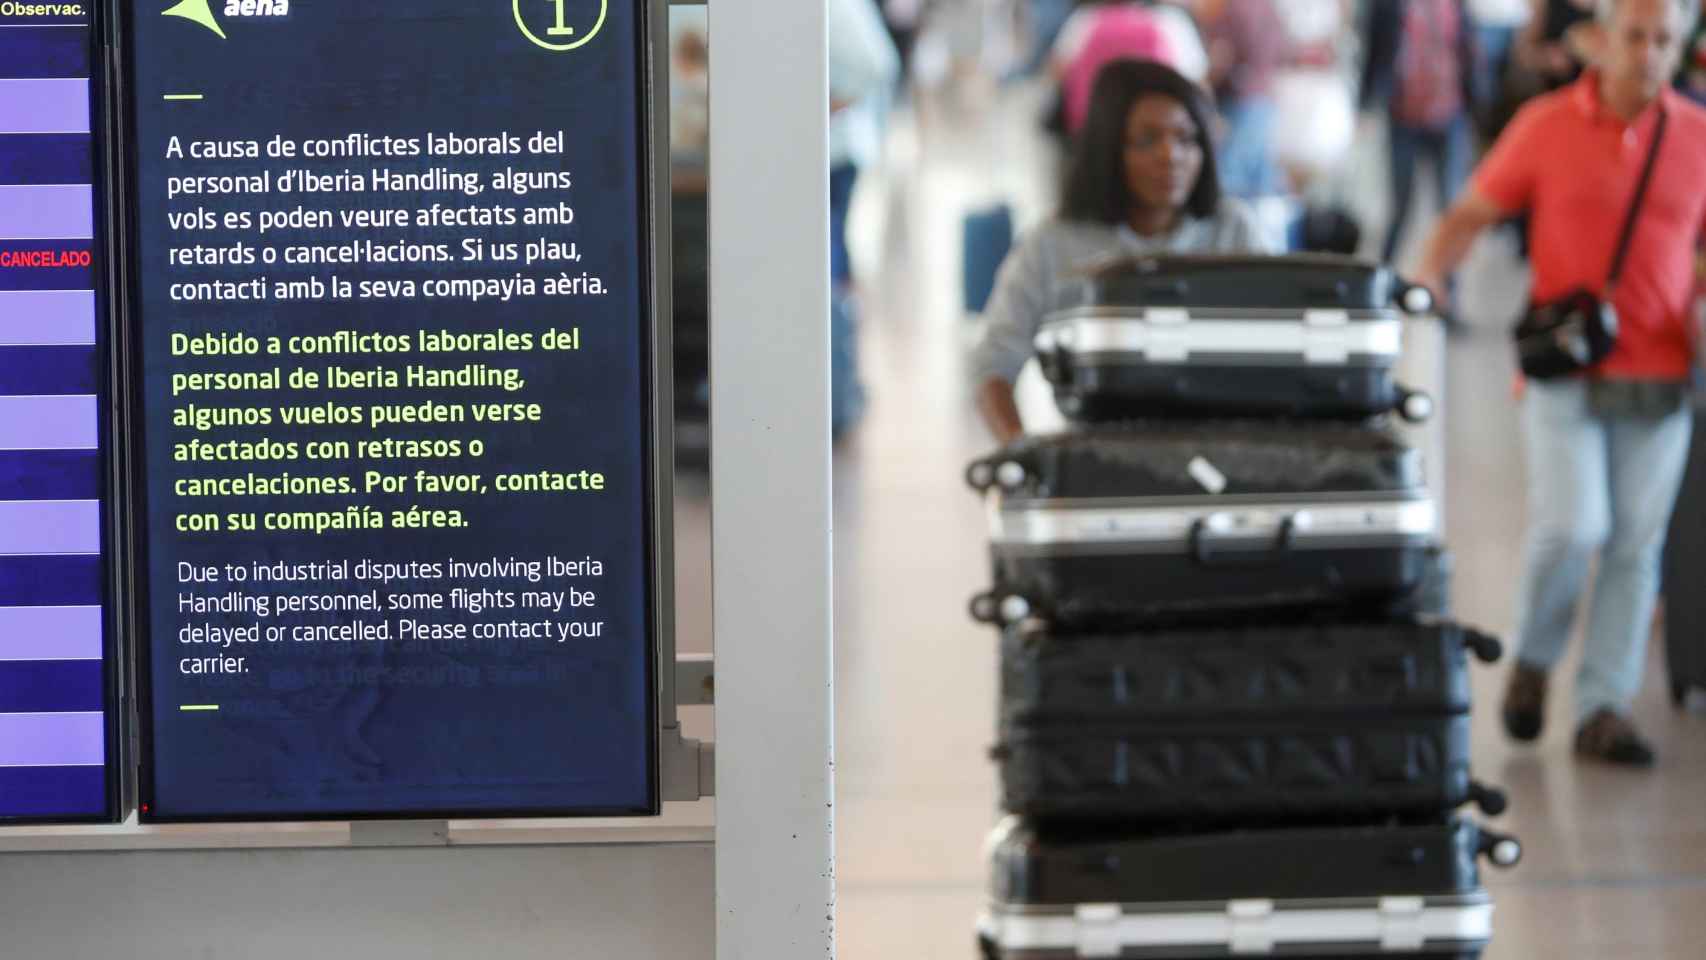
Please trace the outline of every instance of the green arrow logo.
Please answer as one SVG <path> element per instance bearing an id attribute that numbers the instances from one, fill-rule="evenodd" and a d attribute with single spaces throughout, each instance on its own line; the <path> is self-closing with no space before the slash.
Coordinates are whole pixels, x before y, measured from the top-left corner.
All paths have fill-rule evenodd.
<path id="1" fill-rule="evenodd" d="M 222 39 L 226 39 L 226 35 L 214 16 L 209 4 L 209 0 L 183 0 L 165 11 L 163 15 L 183 18 L 204 26 Z"/>

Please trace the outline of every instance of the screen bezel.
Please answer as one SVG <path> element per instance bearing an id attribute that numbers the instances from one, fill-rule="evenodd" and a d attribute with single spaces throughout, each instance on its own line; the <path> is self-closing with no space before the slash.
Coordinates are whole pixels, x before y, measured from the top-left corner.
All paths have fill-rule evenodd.
<path id="1" fill-rule="evenodd" d="M 120 822 L 130 814 L 125 801 L 129 755 L 126 749 L 122 622 L 119 613 L 123 593 L 119 588 L 122 560 L 116 548 L 122 539 L 117 533 L 122 514 L 116 498 L 123 485 L 118 480 L 120 458 L 114 444 L 120 432 L 115 426 L 112 405 L 119 393 L 115 379 L 119 365 L 114 354 L 117 295 L 113 285 L 117 274 L 114 220 L 116 187 L 112 179 L 112 89 L 107 7 L 101 3 L 89 3 L 87 24 L 93 224 L 91 281 L 96 309 L 97 407 L 98 485 L 102 583 L 102 655 L 105 743 L 105 809 L 102 814 L 11 817 L 0 814 L 0 828 L 19 826 L 103 824 Z"/>
<path id="2" fill-rule="evenodd" d="M 632 808 L 457 808 L 390 811 L 357 810 L 268 814 L 163 814 L 154 807 L 151 585 L 146 527 L 139 521 L 149 515 L 146 467 L 145 394 L 138 313 L 141 299 L 139 271 L 129 270 L 122 289 L 126 305 L 124 367 L 130 411 L 123 428 L 132 451 L 125 480 L 136 523 L 132 524 L 128 574 L 133 587 L 135 740 L 137 807 L 140 822 L 154 824 L 288 823 L 439 820 L 649 818 L 662 814 L 661 749 L 665 674 L 674 672 L 672 525 L 672 424 L 669 407 L 657 401 L 671 378 L 670 320 L 659 307 L 668 302 L 658 197 L 659 171 L 667 185 L 667 141 L 659 145 L 656 122 L 668 96 L 660 93 L 659 78 L 667 78 L 667 0 L 636 2 L 635 57 L 638 215 L 641 324 L 640 359 L 642 420 L 641 463 L 646 492 L 642 498 L 646 676 L 645 715 L 651 718 L 645 735 L 648 804 Z M 139 216 L 133 193 L 138 176 L 135 41 L 136 12 L 133 7 L 117 15 L 117 74 L 124 89 L 120 135 L 123 241 L 133 250 L 141 243 Z"/>

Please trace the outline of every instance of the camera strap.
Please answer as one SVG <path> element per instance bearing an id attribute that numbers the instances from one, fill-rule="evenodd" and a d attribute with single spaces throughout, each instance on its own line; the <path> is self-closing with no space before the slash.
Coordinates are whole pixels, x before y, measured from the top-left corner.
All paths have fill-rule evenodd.
<path id="1" fill-rule="evenodd" d="M 1635 194 L 1625 218 L 1607 283 L 1605 300 L 1609 301 L 1621 277 L 1640 219 L 1643 206 L 1666 133 L 1668 122 L 1668 111 L 1661 100 L 1658 106 L 1658 115 L 1655 132 Z"/>

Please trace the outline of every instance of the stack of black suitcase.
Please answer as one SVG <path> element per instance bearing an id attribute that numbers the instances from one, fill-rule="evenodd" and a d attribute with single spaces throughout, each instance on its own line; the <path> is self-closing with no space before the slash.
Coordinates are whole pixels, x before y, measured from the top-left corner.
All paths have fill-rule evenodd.
<path id="1" fill-rule="evenodd" d="M 1224 956 L 1478 958 L 1490 937 L 1492 906 L 1478 875 L 1479 858 L 1510 867 L 1521 847 L 1457 813 L 1467 803 L 1497 816 L 1505 798 L 1470 778 L 1469 660 L 1497 661 L 1500 643 L 1446 619 L 1449 569 L 1418 454 L 1392 435 L 1387 419 L 1425 420 L 1432 404 L 1394 382 L 1404 314 L 1426 312 L 1428 298 L 1383 269 L 1346 258 L 1163 258 L 1113 262 L 1088 273 L 1036 337 L 1041 364 L 1075 430 L 1022 440 L 968 467 L 967 480 L 990 501 L 994 588 L 972 601 L 973 616 L 1002 629 L 998 759 L 1007 819 L 991 841 L 991 904 L 978 932 L 991 960 L 1091 957 L 1195 958 Z"/>

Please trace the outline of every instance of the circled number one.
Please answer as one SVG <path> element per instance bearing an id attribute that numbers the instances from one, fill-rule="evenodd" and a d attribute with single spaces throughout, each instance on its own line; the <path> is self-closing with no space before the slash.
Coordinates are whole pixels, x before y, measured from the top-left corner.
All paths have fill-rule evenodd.
<path id="1" fill-rule="evenodd" d="M 567 0 L 546 0 L 555 5 L 556 24 L 547 31 L 548 36 L 570 36 L 574 34 L 574 29 L 565 24 L 565 7 Z"/>

